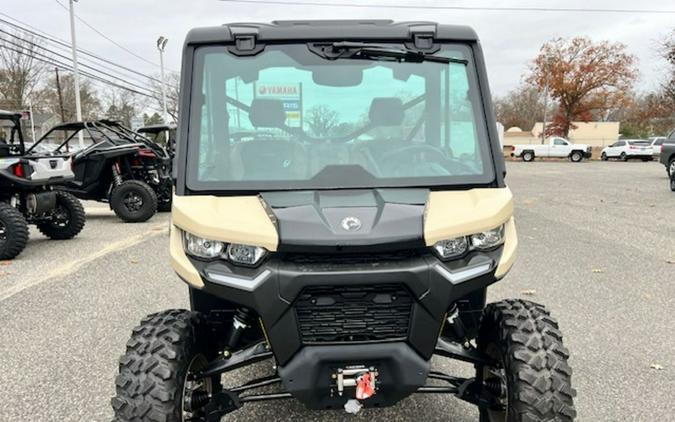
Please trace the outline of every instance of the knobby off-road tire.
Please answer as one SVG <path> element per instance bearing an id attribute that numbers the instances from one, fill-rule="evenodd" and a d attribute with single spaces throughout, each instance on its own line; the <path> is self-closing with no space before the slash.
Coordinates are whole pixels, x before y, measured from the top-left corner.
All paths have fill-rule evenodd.
<path id="1" fill-rule="evenodd" d="M 583 159 L 583 153 L 579 151 L 573 151 L 570 156 L 570 160 L 573 162 L 581 162 Z"/>
<path id="2" fill-rule="evenodd" d="M 192 369 L 203 369 L 207 362 L 216 356 L 215 349 L 207 345 L 208 328 L 202 314 L 185 310 L 169 310 L 147 316 L 133 331 L 130 339 L 127 343 L 126 353 L 119 359 L 119 373 L 116 379 L 116 395 L 111 401 L 115 417 L 113 422 L 183 422 L 183 391 L 187 374 L 191 364 L 197 361 L 202 362 L 202 367 L 196 368 L 193 364 Z M 222 390 L 219 377 L 214 377 L 208 380 L 211 394 Z M 193 421 L 200 421 L 199 415 L 193 415 Z"/>
<path id="3" fill-rule="evenodd" d="M 26 246 L 29 236 L 28 225 L 24 217 L 21 212 L 12 206 L 4 202 L 0 202 L 0 260 L 7 260 L 12 259 L 19 255 Z"/>
<path id="4" fill-rule="evenodd" d="M 531 162 L 533 161 L 535 156 L 533 151 L 524 151 L 521 155 L 523 161 L 526 162 Z"/>
<path id="5" fill-rule="evenodd" d="M 86 219 L 84 209 L 80 201 L 71 194 L 64 192 L 56 191 L 56 208 L 53 215 L 62 217 L 51 221 L 44 221 L 36 224 L 39 231 L 49 238 L 59 240 L 71 239 L 81 232 L 85 224 Z"/>
<path id="6" fill-rule="evenodd" d="M 543 306 L 532 302 L 520 300 L 506 300 L 488 305 L 484 311 L 477 341 L 479 349 L 497 361 L 506 381 L 505 397 L 507 404 L 505 412 L 490 413 L 487 409 L 480 409 L 480 422 L 500 421 L 513 422 L 571 422 L 576 416 L 573 399 L 576 393 L 571 386 L 572 369 L 568 364 L 569 352 L 563 345 L 562 336 L 557 323 Z"/>
<path id="7" fill-rule="evenodd" d="M 137 180 L 129 180 L 123 182 L 112 190 L 110 200 L 111 206 L 116 215 L 124 221 L 133 223 L 146 221 L 152 217 L 157 211 L 157 196 L 153 189 L 145 182 Z"/>

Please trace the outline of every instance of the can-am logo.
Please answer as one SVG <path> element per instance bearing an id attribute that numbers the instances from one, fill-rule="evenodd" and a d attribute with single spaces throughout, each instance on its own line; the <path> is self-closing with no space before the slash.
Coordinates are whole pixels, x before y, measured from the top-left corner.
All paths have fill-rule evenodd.
<path id="1" fill-rule="evenodd" d="M 362 225 L 361 221 L 357 218 L 352 216 L 344 218 L 341 222 L 341 225 L 344 230 L 349 231 L 356 231 L 360 229 Z"/>

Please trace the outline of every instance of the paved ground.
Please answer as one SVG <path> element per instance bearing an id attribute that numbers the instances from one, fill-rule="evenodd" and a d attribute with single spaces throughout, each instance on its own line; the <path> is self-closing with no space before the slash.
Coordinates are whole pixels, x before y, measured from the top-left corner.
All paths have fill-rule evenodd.
<path id="1" fill-rule="evenodd" d="M 663 167 L 655 163 L 623 163 L 510 162 L 508 181 L 516 197 L 520 242 L 519 259 L 510 275 L 491 290 L 491 299 L 520 296 L 547 304 L 559 320 L 572 355 L 579 421 L 672 421 L 675 392 L 675 348 L 673 302 L 675 295 L 675 194 L 669 191 Z M 12 263 L 0 265 L 0 421 L 110 421 L 110 405 L 117 360 L 131 329 L 144 314 L 167 308 L 186 306 L 186 289 L 169 270 L 167 251 L 168 215 L 159 215 L 146 224 L 134 225 L 120 223 L 105 207 L 89 203 L 87 227 L 75 241 L 51 242 L 35 233 L 24 254 Z M 450 397 L 424 396 L 407 399 L 395 407 L 378 412 L 362 412 L 355 420 L 476 421 L 476 410 Z M 248 407 L 224 419 L 228 421 L 274 420 L 312 421 L 317 420 L 337 421 L 346 419 L 343 412 L 319 413 L 306 411 L 300 404 L 292 401 Z M 469 375 L 469 368 L 439 360 L 436 365 Z M 247 375 L 240 372 L 226 379 L 233 384 Z M 246 372 L 268 372 L 269 366 L 259 366 Z M 649 368 L 657 364 L 662 370 Z"/>

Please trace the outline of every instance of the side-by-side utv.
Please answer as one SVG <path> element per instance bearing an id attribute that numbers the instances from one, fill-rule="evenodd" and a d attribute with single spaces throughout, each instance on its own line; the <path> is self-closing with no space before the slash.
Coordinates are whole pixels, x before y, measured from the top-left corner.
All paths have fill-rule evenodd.
<path id="1" fill-rule="evenodd" d="M 514 263 L 517 244 L 512 195 L 505 182 L 505 166 L 493 115 L 483 55 L 476 34 L 470 28 L 425 22 L 395 23 L 388 21 L 285 21 L 268 24 L 238 23 L 190 31 L 184 49 L 170 250 L 172 266 L 189 288 L 191 310 L 170 310 L 149 315 L 134 329 L 120 364 L 112 403 L 116 421 L 220 421 L 223 416 L 253 402 L 294 398 L 314 409 L 342 409 L 355 414 L 362 408 L 390 406 L 413 394 L 452 396 L 478 406 L 481 421 L 572 421 L 575 417 L 569 358 L 558 324 L 543 305 L 514 298 L 486 304 L 486 288 L 505 277 Z M 268 376 L 236 385 L 222 375 L 260 360 L 270 362 Z M 473 377 L 460 377 L 433 366 L 432 356 L 451 358 L 474 367 Z"/>
<path id="2" fill-rule="evenodd" d="M 69 157 L 63 156 L 51 156 L 31 155 L 26 153 L 23 135 L 21 128 L 21 114 L 0 110 L 0 260 L 13 259 L 21 253 L 27 244 L 29 235 L 28 224 L 35 224 L 40 232 L 52 239 L 69 239 L 75 237 L 85 225 L 85 215 L 83 207 L 75 197 L 65 192 L 54 189 L 60 184 L 72 179 L 73 174 Z"/>
<path id="3" fill-rule="evenodd" d="M 152 217 L 156 211 L 169 211 L 171 207 L 172 183 L 170 176 L 170 159 L 164 148 L 114 121 L 101 120 L 93 121 L 67 123 L 55 126 L 36 142 L 29 152 L 40 152 L 49 154 L 66 155 L 72 157 L 74 180 L 64 183 L 63 189 L 82 199 L 94 200 L 108 203 L 117 216 L 126 222 L 143 222 Z"/>

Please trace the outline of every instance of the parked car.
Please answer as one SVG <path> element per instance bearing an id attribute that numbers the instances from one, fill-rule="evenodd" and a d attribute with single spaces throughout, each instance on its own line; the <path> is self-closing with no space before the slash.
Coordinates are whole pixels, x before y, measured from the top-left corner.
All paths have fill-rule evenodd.
<path id="1" fill-rule="evenodd" d="M 671 191 L 675 192 L 675 172 L 673 172 L 670 176 L 670 187 Z"/>
<path id="2" fill-rule="evenodd" d="M 574 144 L 564 138 L 556 137 L 552 137 L 544 144 L 516 145 L 512 146 L 512 151 L 511 156 L 516 157 L 520 157 L 524 161 L 528 162 L 532 161 L 537 157 L 568 158 L 574 162 L 579 162 L 586 158 L 590 158 L 592 153 L 591 147 L 583 144 Z"/>
<path id="3" fill-rule="evenodd" d="M 640 159 L 644 161 L 649 161 L 653 160 L 652 152 L 652 148 L 649 141 L 636 139 L 630 139 L 626 140 L 619 140 L 603 149 L 601 153 L 601 158 L 604 162 L 611 158 L 626 161 L 629 159 Z"/>
<path id="4" fill-rule="evenodd" d="M 652 148 L 652 155 L 658 157 L 660 154 L 661 149 L 661 145 L 667 140 L 667 137 L 649 137 L 650 145 Z"/>
<path id="5" fill-rule="evenodd" d="M 675 130 L 673 130 L 668 137 L 666 141 L 661 145 L 661 149 L 659 157 L 659 161 L 666 167 L 667 175 L 672 176 L 675 172 Z"/>

